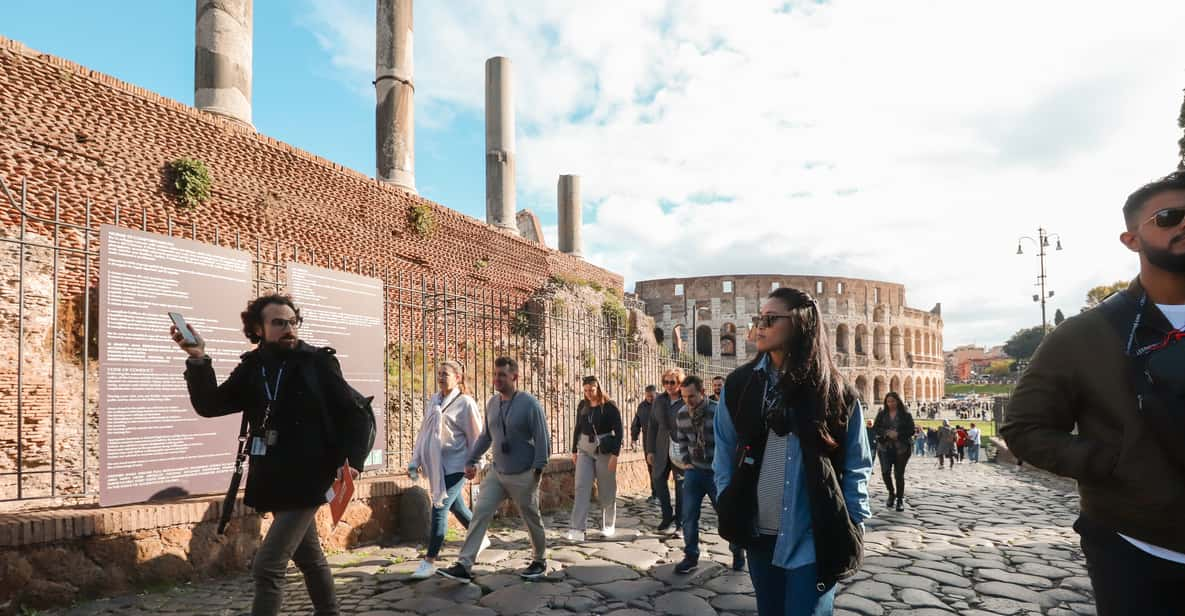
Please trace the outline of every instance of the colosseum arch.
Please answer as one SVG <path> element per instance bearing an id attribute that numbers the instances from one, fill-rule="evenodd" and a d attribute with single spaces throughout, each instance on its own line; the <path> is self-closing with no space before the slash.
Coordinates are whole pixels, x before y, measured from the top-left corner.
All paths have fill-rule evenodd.
<path id="1" fill-rule="evenodd" d="M 885 380 L 883 376 L 875 376 L 873 384 L 873 399 L 872 404 L 877 405 L 881 404 L 887 392 Z"/>
<path id="2" fill-rule="evenodd" d="M 856 325 L 854 341 L 854 352 L 858 355 L 867 355 L 868 351 L 867 347 L 868 343 L 868 331 L 866 326 L 863 323 Z"/>
<path id="3" fill-rule="evenodd" d="M 907 328 L 903 330 L 903 350 L 906 356 L 907 356 L 913 353 L 913 347 L 912 332 Z"/>
<path id="4" fill-rule="evenodd" d="M 919 401 L 924 402 L 930 402 L 930 388 L 928 380 L 924 378 L 919 378 L 918 391 Z"/>
<path id="5" fill-rule="evenodd" d="M 899 395 L 901 395 L 901 379 L 897 376 L 893 376 L 890 381 L 889 386 L 889 391 L 897 393 Z"/>
<path id="6" fill-rule="evenodd" d="M 913 330 L 913 352 L 915 356 L 919 356 L 923 354 L 922 351 L 922 334 L 920 330 Z"/>
<path id="7" fill-rule="evenodd" d="M 886 342 L 885 337 L 885 332 L 883 327 L 877 325 L 874 330 L 873 339 L 873 354 L 875 359 L 880 360 L 885 359 L 884 347 Z"/>
<path id="8" fill-rule="evenodd" d="M 654 334 L 657 345 L 661 347 L 665 339 L 665 334 L 664 330 L 660 327 L 654 327 Z"/>
<path id="9" fill-rule="evenodd" d="M 945 396 L 945 379 L 943 378 L 934 377 L 935 389 L 935 394 L 936 400 L 942 400 Z"/>
<path id="10" fill-rule="evenodd" d="M 721 325 L 720 332 L 720 353 L 722 357 L 736 357 L 736 326 L 732 323 L 726 322 Z"/>
<path id="11" fill-rule="evenodd" d="M 836 327 L 835 342 L 836 353 L 849 353 L 850 351 L 848 346 L 850 333 L 848 326 L 842 323 Z"/>
<path id="12" fill-rule="evenodd" d="M 706 325 L 701 325 L 697 327 L 695 334 L 695 352 L 702 356 L 712 357 L 713 352 L 713 344 L 711 327 Z"/>
<path id="13" fill-rule="evenodd" d="M 873 315 L 873 321 L 876 323 L 881 323 L 885 322 L 886 312 L 885 306 L 881 305 L 877 305 L 874 310 Z"/>
<path id="14" fill-rule="evenodd" d="M 890 357 L 892 360 L 897 361 L 901 360 L 903 351 L 902 344 L 902 337 L 900 329 L 894 326 L 890 331 L 889 341 Z"/>
<path id="15" fill-rule="evenodd" d="M 903 399 L 908 402 L 911 403 L 915 402 L 914 383 L 912 376 L 905 376 L 902 393 Z"/>
<path id="16" fill-rule="evenodd" d="M 856 376 L 855 387 L 863 403 L 867 405 L 869 400 L 868 383 L 867 377 L 863 375 Z"/>

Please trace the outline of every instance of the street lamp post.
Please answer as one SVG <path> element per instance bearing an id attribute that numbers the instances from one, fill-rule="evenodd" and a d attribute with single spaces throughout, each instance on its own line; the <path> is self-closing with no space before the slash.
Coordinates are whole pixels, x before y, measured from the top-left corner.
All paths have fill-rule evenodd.
<path id="1" fill-rule="evenodd" d="M 1053 291 L 1046 292 L 1046 284 L 1047 276 L 1045 264 L 1046 250 L 1049 246 L 1050 239 L 1054 239 L 1056 243 L 1055 251 L 1062 251 L 1062 246 L 1059 234 L 1049 232 L 1043 228 L 1038 228 L 1038 239 L 1027 236 L 1018 237 L 1017 255 L 1023 255 L 1022 241 L 1027 240 L 1034 243 L 1038 247 L 1039 272 L 1037 285 L 1040 289 L 1039 295 L 1034 295 L 1033 300 L 1040 303 L 1042 316 L 1042 333 L 1046 333 L 1048 329 L 1046 311 L 1046 300 L 1054 295 Z"/>

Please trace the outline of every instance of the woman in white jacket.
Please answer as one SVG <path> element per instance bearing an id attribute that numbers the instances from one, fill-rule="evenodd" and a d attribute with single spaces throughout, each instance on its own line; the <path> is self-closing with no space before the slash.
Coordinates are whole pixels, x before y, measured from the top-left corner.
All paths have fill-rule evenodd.
<path id="1" fill-rule="evenodd" d="M 440 363 L 437 370 L 437 382 L 440 389 L 432 398 L 425 413 L 408 469 L 410 475 L 417 480 L 419 474 L 428 478 L 432 507 L 430 537 L 425 557 L 411 577 L 415 579 L 427 579 L 435 573 L 435 561 L 443 544 L 447 528 L 447 520 L 450 510 L 464 527 L 468 528 L 472 515 L 461 496 L 465 482 L 464 471 L 470 450 L 479 437 L 481 430 L 481 415 L 476 401 L 466 393 L 463 368 L 458 362 L 449 360 Z"/>

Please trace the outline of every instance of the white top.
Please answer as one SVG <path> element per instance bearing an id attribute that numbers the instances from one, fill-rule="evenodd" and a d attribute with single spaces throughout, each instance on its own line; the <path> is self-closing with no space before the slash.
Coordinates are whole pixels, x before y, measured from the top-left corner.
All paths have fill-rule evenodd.
<path id="1" fill-rule="evenodd" d="M 981 433 L 980 429 L 976 428 L 972 428 L 967 432 L 969 443 L 976 445 L 981 445 Z"/>
<path id="2" fill-rule="evenodd" d="M 1145 553 L 1176 563 L 1185 564 L 1185 553 L 1178 552 L 1144 542 L 1119 533 L 1120 536 Z M 1158 308 L 1169 321 L 1173 328 L 1180 330 L 1185 327 L 1185 305 L 1169 305 L 1157 304 Z"/>

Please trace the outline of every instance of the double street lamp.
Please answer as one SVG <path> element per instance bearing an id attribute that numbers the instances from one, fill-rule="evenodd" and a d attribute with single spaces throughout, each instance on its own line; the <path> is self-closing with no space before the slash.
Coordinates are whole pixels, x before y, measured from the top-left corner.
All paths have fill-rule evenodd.
<path id="1" fill-rule="evenodd" d="M 1043 228 L 1039 228 L 1037 239 L 1027 236 L 1018 237 L 1017 255 L 1023 255 L 1023 242 L 1026 240 L 1034 243 L 1038 247 L 1039 269 L 1038 281 L 1035 286 L 1039 287 L 1039 294 L 1033 296 L 1033 301 L 1041 303 L 1042 329 L 1043 334 L 1048 331 L 1046 311 L 1046 300 L 1054 296 L 1054 291 L 1046 291 L 1046 285 L 1047 275 L 1045 265 L 1046 250 L 1050 245 L 1051 238 L 1056 242 L 1055 251 L 1062 251 L 1062 246 L 1059 234 L 1049 232 Z"/>

